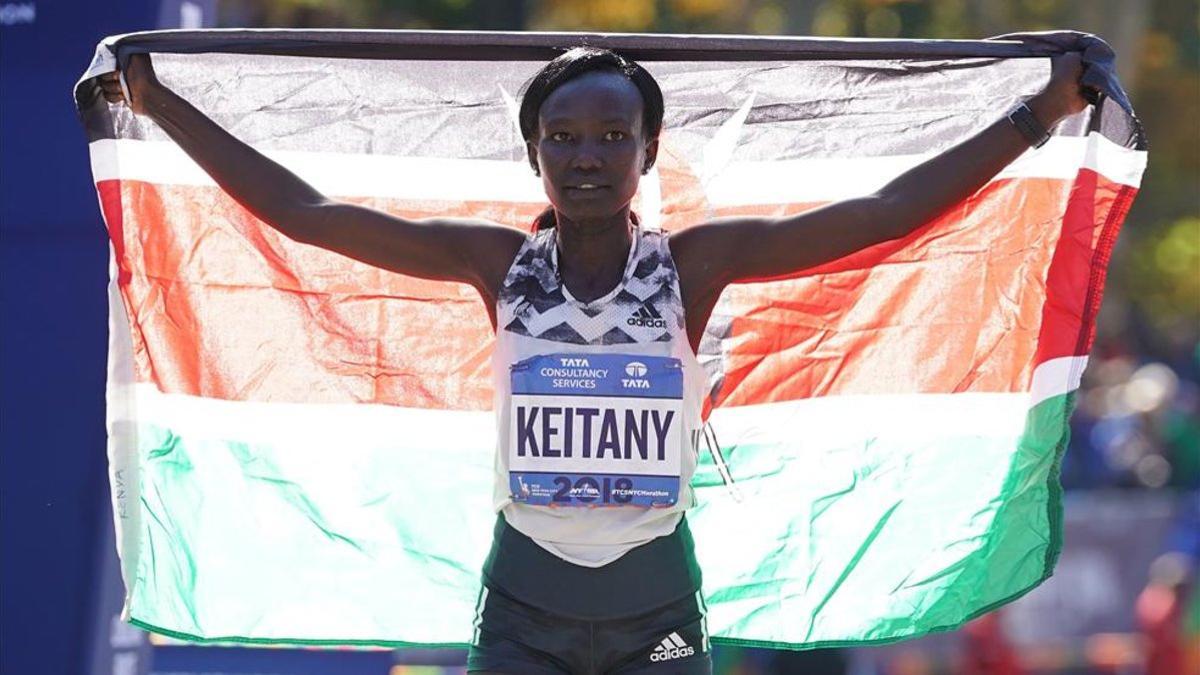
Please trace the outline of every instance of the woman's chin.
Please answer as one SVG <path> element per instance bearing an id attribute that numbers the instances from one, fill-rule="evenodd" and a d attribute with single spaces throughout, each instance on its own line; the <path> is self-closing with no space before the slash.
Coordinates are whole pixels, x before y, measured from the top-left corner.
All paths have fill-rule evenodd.
<path id="1" fill-rule="evenodd" d="M 560 200 L 556 207 L 560 213 L 569 218 L 601 218 L 617 214 L 621 211 L 621 205 L 609 195 L 606 199 L 597 195 L 574 198 L 569 196 Z"/>
<path id="2" fill-rule="evenodd" d="M 576 199 L 561 199 L 554 207 L 563 219 L 579 222 L 592 221 L 602 221 L 619 218 L 628 206 L 629 202 L 620 203 L 610 199 L 596 199 L 592 198 Z"/>

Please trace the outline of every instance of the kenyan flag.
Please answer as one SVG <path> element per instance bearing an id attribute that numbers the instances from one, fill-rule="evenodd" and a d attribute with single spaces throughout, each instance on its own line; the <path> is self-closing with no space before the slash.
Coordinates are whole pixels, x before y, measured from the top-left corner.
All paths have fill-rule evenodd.
<path id="1" fill-rule="evenodd" d="M 1010 42 L 887 41 L 405 32 L 187 31 L 137 34 L 105 41 L 77 89 L 99 197 L 112 244 L 108 401 L 109 455 L 128 619 L 145 628 L 190 639 L 389 645 L 459 645 L 469 641 L 482 561 L 490 542 L 494 439 L 489 362 L 493 339 L 484 308 L 472 288 L 394 275 L 285 238 L 235 204 L 151 122 L 96 96 L 91 81 L 124 54 L 151 50 L 160 79 L 239 137 L 280 161 L 326 194 L 408 217 L 473 215 L 525 230 L 547 201 L 526 163 L 514 116 L 520 85 L 560 48 L 586 42 L 619 49 L 646 65 L 662 84 L 668 108 L 660 158 L 634 205 L 646 226 L 675 231 L 723 214 L 789 214 L 874 190 L 906 168 L 983 128 L 1045 83 L 1052 48 Z M 699 357 L 711 376 L 709 421 L 694 482 L 699 502 L 691 513 L 713 641 L 790 648 L 893 640 L 953 627 L 1034 587 L 1051 573 L 1061 542 L 1058 472 L 1073 396 L 1087 360 L 1110 252 L 1147 160 L 1140 130 L 1115 80 L 1098 106 L 1061 123 L 1048 144 L 1025 155 L 974 195 L 916 232 L 791 278 L 729 287 L 713 315 Z"/>

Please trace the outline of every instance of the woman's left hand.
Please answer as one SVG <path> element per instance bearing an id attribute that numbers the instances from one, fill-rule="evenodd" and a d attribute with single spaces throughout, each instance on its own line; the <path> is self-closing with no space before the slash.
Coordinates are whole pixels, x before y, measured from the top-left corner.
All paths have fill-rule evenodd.
<path id="1" fill-rule="evenodd" d="M 1043 90 L 1029 100 L 1027 104 L 1046 129 L 1050 129 L 1062 118 L 1082 111 L 1088 104 L 1083 94 L 1083 89 L 1080 81 L 1083 73 L 1082 56 L 1080 52 L 1068 52 L 1052 58 L 1052 69 L 1050 79 Z"/>

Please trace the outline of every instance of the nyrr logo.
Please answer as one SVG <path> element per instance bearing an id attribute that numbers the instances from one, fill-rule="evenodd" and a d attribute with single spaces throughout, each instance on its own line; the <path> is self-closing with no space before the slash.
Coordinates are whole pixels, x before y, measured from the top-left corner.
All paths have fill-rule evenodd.
<path id="1" fill-rule="evenodd" d="M 657 645 L 650 656 L 650 660 L 654 662 L 659 662 L 692 656 L 695 652 L 694 648 L 686 644 L 676 632 L 672 632 Z"/>
<path id="2" fill-rule="evenodd" d="M 648 371 L 647 367 L 642 362 L 632 361 L 625 366 L 625 371 L 629 378 L 622 378 L 622 384 L 625 388 L 650 389 L 650 384 L 648 380 L 644 379 Z"/>
<path id="3" fill-rule="evenodd" d="M 633 326 L 655 328 L 666 328 L 666 322 L 658 311 L 651 304 L 647 303 L 635 311 L 631 317 L 627 319 L 627 324 Z"/>

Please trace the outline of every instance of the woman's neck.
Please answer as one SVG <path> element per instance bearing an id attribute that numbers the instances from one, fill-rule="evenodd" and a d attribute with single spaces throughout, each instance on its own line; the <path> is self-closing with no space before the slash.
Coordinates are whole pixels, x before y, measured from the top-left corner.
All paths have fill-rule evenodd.
<path id="1" fill-rule="evenodd" d="M 589 302 L 608 294 L 621 283 L 633 238 L 631 233 L 629 209 L 625 208 L 614 216 L 602 219 L 573 221 L 558 213 L 556 231 L 558 254 L 558 274 L 573 297 L 582 302 Z"/>

